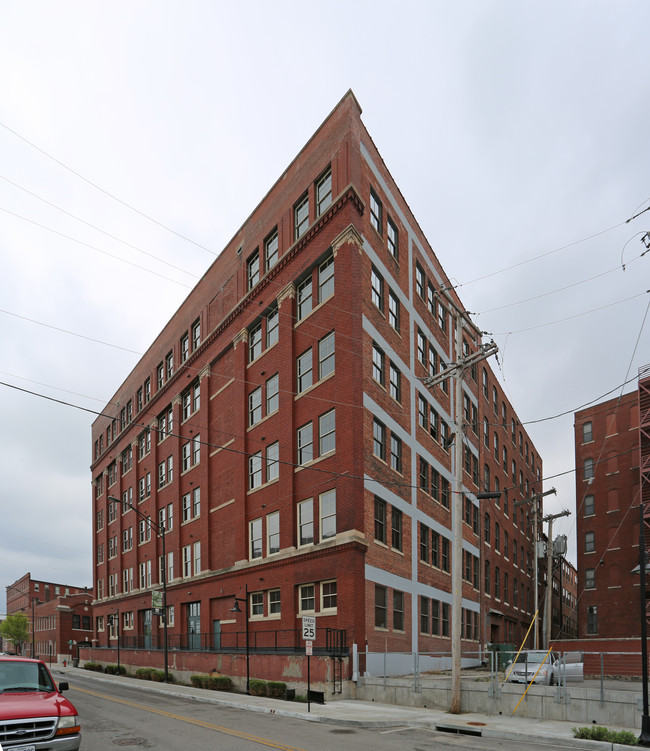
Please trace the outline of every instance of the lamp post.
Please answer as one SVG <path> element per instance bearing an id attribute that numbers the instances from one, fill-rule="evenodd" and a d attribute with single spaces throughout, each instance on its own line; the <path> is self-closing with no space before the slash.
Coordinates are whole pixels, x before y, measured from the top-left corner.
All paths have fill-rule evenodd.
<path id="1" fill-rule="evenodd" d="M 246 636 L 246 694 L 250 695 L 250 665 L 249 642 L 249 616 L 248 593 L 247 583 L 243 589 L 245 590 L 245 597 L 241 598 L 236 596 L 234 598 L 234 606 L 232 607 L 230 612 L 238 613 L 242 612 L 238 602 L 245 602 Z"/>
<path id="2" fill-rule="evenodd" d="M 164 682 L 169 683 L 168 662 L 168 639 L 167 606 L 167 565 L 165 535 L 165 525 L 155 522 L 147 515 L 135 507 L 128 501 L 118 499 L 114 497 L 108 496 L 108 500 L 119 503 L 124 508 L 128 508 L 132 510 L 142 519 L 148 524 L 149 528 L 153 530 L 157 536 L 161 537 L 163 562 L 162 569 L 163 609 L 162 615 L 164 634 Z M 118 649 L 119 647 L 119 636 L 118 638 Z"/>
<path id="3" fill-rule="evenodd" d="M 120 630 L 119 611 L 116 610 L 114 613 L 109 615 L 108 618 L 109 624 L 117 626 L 117 660 L 118 674 L 120 667 Z"/>

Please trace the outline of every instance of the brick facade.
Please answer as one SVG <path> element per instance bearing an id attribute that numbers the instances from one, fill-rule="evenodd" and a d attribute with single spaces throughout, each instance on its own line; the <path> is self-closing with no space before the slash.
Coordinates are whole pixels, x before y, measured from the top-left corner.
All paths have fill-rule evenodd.
<path id="1" fill-rule="evenodd" d="M 273 636 L 300 645 L 300 615 L 315 613 L 319 630 L 315 646 L 324 645 L 326 628 L 345 631 L 347 643 L 370 649 L 450 651 L 452 460 L 448 438 L 453 432 L 453 378 L 428 390 L 422 380 L 481 344 L 468 327 L 462 353 L 454 352 L 452 319 L 442 289 L 451 285 L 361 121 L 359 104 L 349 91 L 220 254 L 93 424 L 93 496 L 96 641 L 100 648 L 114 648 L 117 634 L 108 632 L 107 615 L 118 610 L 124 645 L 159 639 L 162 629 L 157 616 L 151 616 L 151 590 L 160 589 L 161 538 L 143 528 L 139 515 L 110 499 L 127 500 L 155 521 L 168 524 L 166 537 L 170 644 L 182 645 L 197 628 L 205 646 L 233 643 L 245 629 L 244 616 L 230 612 L 235 598 L 248 588 L 252 644 Z M 467 524 L 463 524 L 463 550 L 470 577 L 463 585 L 464 649 L 476 653 L 486 642 L 521 639 L 532 617 L 532 519 L 529 506 L 513 506 L 541 490 L 542 461 L 486 361 L 468 371 L 464 380 L 466 465 Z M 501 501 L 477 501 L 477 491 L 499 488 Z"/>

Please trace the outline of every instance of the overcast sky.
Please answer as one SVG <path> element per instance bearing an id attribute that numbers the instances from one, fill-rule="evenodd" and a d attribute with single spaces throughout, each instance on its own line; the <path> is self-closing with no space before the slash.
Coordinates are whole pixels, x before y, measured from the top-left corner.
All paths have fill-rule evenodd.
<path id="1" fill-rule="evenodd" d="M 648 58 L 649 3 L 640 1 L 448 2 L 299 2 L 137 1 L 43 3 L 0 1 L 0 381 L 91 410 L 101 410 L 204 271 L 346 91 L 352 88 L 362 107 L 365 124 L 431 244 L 478 324 L 498 342 L 502 381 L 523 422 L 566 415 L 527 426 L 544 462 L 545 489 L 557 488 L 545 511 L 575 510 L 573 411 L 611 391 L 610 397 L 650 359 L 650 321 L 643 325 L 650 298 L 650 254 L 642 258 L 641 236 L 650 228 L 650 211 L 626 225 L 625 221 L 650 205 L 650 66 Z M 29 571 L 35 578 L 91 587 L 91 414 L 1 385 L 0 390 L 0 613 L 5 611 L 5 586 Z M 554 532 L 567 534 L 575 562 L 575 513 L 554 524 Z"/>

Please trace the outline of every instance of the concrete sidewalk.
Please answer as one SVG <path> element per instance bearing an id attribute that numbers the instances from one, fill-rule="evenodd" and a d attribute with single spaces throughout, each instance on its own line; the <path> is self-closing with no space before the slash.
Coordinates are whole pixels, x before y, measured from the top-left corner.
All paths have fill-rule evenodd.
<path id="1" fill-rule="evenodd" d="M 55 663 L 50 667 L 55 678 L 60 681 L 64 675 L 73 689 L 75 677 L 80 676 L 102 683 L 126 685 L 154 694 L 164 694 L 244 710 L 272 714 L 315 722 L 324 722 L 338 725 L 370 728 L 413 727 L 493 738 L 518 741 L 525 743 L 542 742 L 551 743 L 559 748 L 566 747 L 607 751 L 629 749 L 631 747 L 603 742 L 575 739 L 572 732 L 575 723 L 508 716 L 489 716 L 476 713 L 450 714 L 444 709 L 414 708 L 352 700 L 335 700 L 322 705 L 311 703 L 310 712 L 306 703 L 294 702 L 227 692 L 212 691 L 181 685 L 150 682 L 124 676 L 117 677 Z M 612 730 L 628 730 L 638 737 L 639 729 L 609 726 Z"/>

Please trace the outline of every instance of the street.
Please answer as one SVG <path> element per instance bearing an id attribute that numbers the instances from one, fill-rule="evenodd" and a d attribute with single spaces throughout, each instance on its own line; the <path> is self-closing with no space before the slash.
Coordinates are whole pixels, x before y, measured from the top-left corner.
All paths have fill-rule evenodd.
<path id="1" fill-rule="evenodd" d="M 343 748 L 358 751 L 393 751 L 398 744 L 401 751 L 426 751 L 430 749 L 481 749 L 485 751 L 520 751 L 521 743 L 403 727 L 370 729 L 345 727 L 226 707 L 95 680 L 77 675 L 71 677 L 68 697 L 76 706 L 81 719 L 83 738 L 82 751 L 104 751 L 112 747 L 152 749 L 159 751 L 179 751 L 187 749 L 223 748 L 232 751 L 248 751 L 262 747 L 278 749 L 282 751 L 330 751 Z M 538 743 L 539 750 L 558 748 L 556 744 Z"/>

